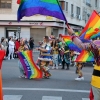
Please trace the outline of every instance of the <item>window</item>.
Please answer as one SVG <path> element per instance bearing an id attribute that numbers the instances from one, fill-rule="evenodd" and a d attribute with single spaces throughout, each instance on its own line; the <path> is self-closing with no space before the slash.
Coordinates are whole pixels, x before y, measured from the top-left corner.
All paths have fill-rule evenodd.
<path id="1" fill-rule="evenodd" d="M 90 4 L 91 2 L 91 0 L 86 0 L 86 3 Z"/>
<path id="2" fill-rule="evenodd" d="M 97 7 L 97 5 L 98 1 L 96 0 L 95 1 L 95 7 Z"/>
<path id="3" fill-rule="evenodd" d="M 86 0 L 86 5 L 90 7 L 91 7 L 91 0 Z"/>
<path id="4" fill-rule="evenodd" d="M 66 2 L 66 11 L 68 11 L 68 2 Z"/>
<path id="5" fill-rule="evenodd" d="M 0 0 L 0 8 L 9 8 L 10 10 L 11 6 L 12 0 Z"/>
<path id="6" fill-rule="evenodd" d="M 60 7 L 61 5 L 62 10 L 65 10 L 65 2 L 63 1 L 59 1 Z"/>
<path id="7" fill-rule="evenodd" d="M 77 7 L 77 9 L 76 14 L 79 15 L 80 15 L 80 7 Z"/>
<path id="8" fill-rule="evenodd" d="M 73 14 L 73 4 L 71 4 L 71 14 Z"/>

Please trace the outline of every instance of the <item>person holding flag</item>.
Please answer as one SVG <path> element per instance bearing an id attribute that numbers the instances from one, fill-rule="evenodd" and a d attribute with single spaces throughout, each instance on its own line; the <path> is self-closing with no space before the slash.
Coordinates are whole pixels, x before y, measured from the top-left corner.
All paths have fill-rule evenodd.
<path id="1" fill-rule="evenodd" d="M 91 81 L 92 89 L 94 97 L 94 100 L 100 100 L 100 49 L 98 47 L 98 45 L 97 45 L 92 42 L 86 44 L 82 43 L 82 42 L 74 33 L 73 29 L 70 27 L 71 28 L 67 28 L 68 32 L 69 35 L 72 36 L 72 40 L 76 45 L 82 49 L 85 49 L 92 52 L 95 60 L 95 64 L 93 72 Z"/>

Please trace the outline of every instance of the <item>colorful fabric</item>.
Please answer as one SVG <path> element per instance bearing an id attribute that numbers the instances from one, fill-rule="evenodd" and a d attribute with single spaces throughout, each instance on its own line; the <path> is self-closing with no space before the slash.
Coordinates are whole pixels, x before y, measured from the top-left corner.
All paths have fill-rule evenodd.
<path id="1" fill-rule="evenodd" d="M 75 32 L 75 35 L 78 36 L 82 33 L 80 32 Z"/>
<path id="2" fill-rule="evenodd" d="M 1 68 L 0 71 L 0 100 L 3 100 L 3 96 L 2 83 L 2 77 Z"/>
<path id="3" fill-rule="evenodd" d="M 4 58 L 6 53 L 5 50 L 0 50 L 0 70 L 2 66 L 2 62 Z"/>
<path id="4" fill-rule="evenodd" d="M 100 66 L 95 65 L 94 68 L 91 81 L 91 85 L 96 88 L 99 88 L 100 90 Z"/>
<path id="5" fill-rule="evenodd" d="M 40 61 L 40 69 L 43 73 L 43 77 L 45 78 L 49 78 L 51 75 L 48 67 L 49 63 L 50 62 L 44 61 Z"/>
<path id="6" fill-rule="evenodd" d="M 21 21 L 19 20 L 23 18 L 21 17 L 27 16 L 27 17 L 38 14 L 42 15 L 55 17 L 59 19 L 63 20 L 67 22 L 67 21 L 59 4 L 58 0 L 21 0 L 20 5 L 18 9 L 17 18 L 18 21 Z"/>
<path id="7" fill-rule="evenodd" d="M 17 0 L 17 4 L 20 4 L 21 2 L 21 0 Z"/>
<path id="8" fill-rule="evenodd" d="M 81 49 L 72 42 L 71 37 L 72 36 L 62 36 L 63 39 L 66 44 L 67 46 L 68 44 L 69 49 L 73 51 L 81 52 Z"/>
<path id="9" fill-rule="evenodd" d="M 91 39 L 93 39 L 99 37 L 100 37 L 100 32 L 98 32 L 98 33 L 93 35 L 92 37 L 91 35 Z"/>
<path id="10" fill-rule="evenodd" d="M 1 71 L 2 63 L 3 60 L 5 55 L 5 51 L 4 50 L 0 50 L 0 100 L 3 100 L 3 96 L 2 85 L 2 75 Z"/>
<path id="11" fill-rule="evenodd" d="M 35 64 L 33 59 L 32 56 L 32 51 L 30 51 L 26 50 L 28 51 L 19 52 L 18 54 L 20 61 L 22 64 L 26 75 L 28 79 L 38 78 L 42 78 L 42 73 L 38 67 L 39 66 L 35 66 L 37 65 Z"/>
<path id="12" fill-rule="evenodd" d="M 94 58 L 92 52 L 89 52 L 85 50 L 84 49 L 76 59 L 75 61 L 78 62 L 87 62 L 94 61 Z"/>
<path id="13" fill-rule="evenodd" d="M 100 17 L 98 13 L 94 10 L 91 15 L 85 27 L 82 31 L 80 35 L 81 38 L 88 39 L 92 39 L 96 37 L 100 36 Z"/>
<path id="14" fill-rule="evenodd" d="M 94 100 L 94 97 L 93 92 L 91 87 L 89 97 L 90 100 Z"/>

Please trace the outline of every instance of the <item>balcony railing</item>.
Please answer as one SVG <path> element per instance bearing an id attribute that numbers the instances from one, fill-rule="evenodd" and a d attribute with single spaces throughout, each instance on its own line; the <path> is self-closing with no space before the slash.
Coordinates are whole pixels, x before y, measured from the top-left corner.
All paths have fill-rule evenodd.
<path id="1" fill-rule="evenodd" d="M 87 2 L 86 1 L 86 5 L 90 7 L 91 7 L 91 4 Z"/>

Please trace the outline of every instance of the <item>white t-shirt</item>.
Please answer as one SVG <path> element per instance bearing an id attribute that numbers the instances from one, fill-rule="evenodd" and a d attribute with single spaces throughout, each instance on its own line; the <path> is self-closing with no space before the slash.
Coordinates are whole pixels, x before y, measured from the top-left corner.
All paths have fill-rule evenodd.
<path id="1" fill-rule="evenodd" d="M 12 48 L 13 49 L 15 45 L 13 41 L 9 41 L 9 48 Z"/>

